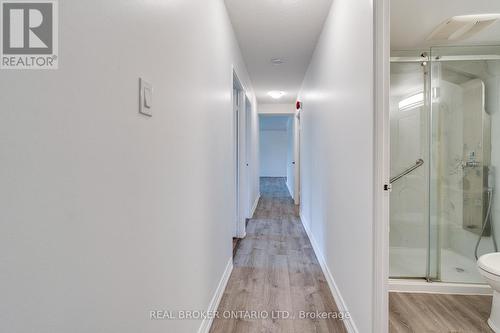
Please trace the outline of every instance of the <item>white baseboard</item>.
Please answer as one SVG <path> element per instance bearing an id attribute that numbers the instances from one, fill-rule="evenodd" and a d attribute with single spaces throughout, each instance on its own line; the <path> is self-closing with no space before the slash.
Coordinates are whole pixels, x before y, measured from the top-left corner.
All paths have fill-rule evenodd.
<path id="1" fill-rule="evenodd" d="M 209 305 L 207 313 L 213 313 L 218 310 L 219 305 L 225 290 L 231 274 L 233 269 L 233 258 L 231 257 L 228 262 L 224 272 L 222 276 L 218 286 Z M 202 322 L 200 327 L 197 333 L 209 333 L 213 320 L 212 316 L 207 316 Z"/>
<path id="2" fill-rule="evenodd" d="M 293 190 L 292 190 L 290 185 L 287 179 L 286 184 L 287 188 L 289 193 L 292 198 L 293 199 L 294 199 Z"/>
<path id="3" fill-rule="evenodd" d="M 403 279 L 389 279 L 389 292 L 414 293 L 450 294 L 461 295 L 492 295 L 493 292 L 490 286 L 485 284 L 472 284 L 456 283 L 434 282 L 426 282 L 425 280 Z"/>
<path id="4" fill-rule="evenodd" d="M 261 196 L 260 192 L 254 202 L 253 206 L 251 210 L 251 214 L 250 218 L 252 218 L 255 212 L 259 202 Z"/>
<path id="5" fill-rule="evenodd" d="M 339 311 L 342 313 L 349 313 L 347 306 L 342 296 L 328 267 L 325 259 L 309 227 L 309 223 L 304 218 L 301 211 L 300 213 L 300 217 L 305 230 L 310 240 L 311 244 L 325 276 L 335 301 Z M 349 333 L 357 333 L 359 332 L 354 322 L 353 318 L 350 316 L 342 321 L 345 324 L 346 328 Z"/>

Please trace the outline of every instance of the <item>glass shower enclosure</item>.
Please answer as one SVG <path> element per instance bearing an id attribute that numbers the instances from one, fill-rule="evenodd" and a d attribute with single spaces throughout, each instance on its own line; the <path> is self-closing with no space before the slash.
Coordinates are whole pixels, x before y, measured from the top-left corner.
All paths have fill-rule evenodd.
<path id="1" fill-rule="evenodd" d="M 495 192 L 498 183 L 494 176 L 495 166 L 500 163 L 500 47 L 468 47 L 436 47 L 426 50 L 399 52 L 396 57 L 391 58 L 391 87 L 390 110 L 391 136 L 391 167 L 392 183 L 390 221 L 390 277 L 395 278 L 424 278 L 431 281 L 470 283 L 484 283 L 476 268 L 476 255 L 496 251 L 495 232 L 500 228 L 494 228 L 500 221 L 500 201 Z"/>

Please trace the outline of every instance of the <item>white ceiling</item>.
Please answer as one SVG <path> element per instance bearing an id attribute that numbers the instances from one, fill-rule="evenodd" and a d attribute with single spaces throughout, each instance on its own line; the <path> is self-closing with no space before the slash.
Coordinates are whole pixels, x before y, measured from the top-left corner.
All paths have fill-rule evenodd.
<path id="1" fill-rule="evenodd" d="M 256 93 L 259 103 L 291 103 L 295 101 L 313 52 L 333 0 L 225 0 L 226 5 Z M 266 94 L 272 90 L 286 91 L 287 95 L 278 100 L 273 99 Z M 270 59 L 274 57 L 286 59 L 286 63 L 279 65 L 273 65 Z"/>
<path id="2" fill-rule="evenodd" d="M 393 0 L 391 3 L 391 48 L 394 50 L 405 50 L 432 46 L 426 40 L 436 27 L 448 18 L 459 15 L 465 15 L 495 13 L 500 13 L 500 0 Z M 459 45 L 474 44 L 498 44 L 500 41 L 500 21 L 483 31 L 467 40 L 458 42 Z"/>
<path id="3" fill-rule="evenodd" d="M 283 116 L 279 115 L 281 116 L 261 116 L 259 117 L 260 121 L 260 130 L 283 130 L 281 131 L 287 130 L 287 126 L 289 121 L 293 116 Z"/>

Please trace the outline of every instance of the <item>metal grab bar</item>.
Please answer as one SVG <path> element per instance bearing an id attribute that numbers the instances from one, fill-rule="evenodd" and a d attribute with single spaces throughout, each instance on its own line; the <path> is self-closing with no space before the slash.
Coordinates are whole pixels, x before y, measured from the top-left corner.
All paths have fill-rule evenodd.
<path id="1" fill-rule="evenodd" d="M 412 166 L 408 168 L 397 176 L 391 178 L 390 181 L 391 184 L 397 181 L 402 178 L 408 174 L 412 172 L 424 164 L 424 160 L 422 159 L 418 159 L 413 166 Z"/>

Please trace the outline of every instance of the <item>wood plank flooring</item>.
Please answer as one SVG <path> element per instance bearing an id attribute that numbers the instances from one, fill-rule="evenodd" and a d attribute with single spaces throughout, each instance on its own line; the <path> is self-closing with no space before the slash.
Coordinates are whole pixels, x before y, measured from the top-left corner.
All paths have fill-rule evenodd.
<path id="1" fill-rule="evenodd" d="M 220 315 L 213 323 L 210 333 L 270 333 L 347 332 L 341 319 L 324 319 L 299 319 L 301 310 L 309 313 L 322 312 L 334 314 L 339 312 L 308 238 L 298 216 L 296 208 L 287 190 L 284 178 L 261 178 L 261 198 L 253 218 L 248 222 L 247 237 L 240 241 L 234 260 L 234 268 L 218 310 Z M 225 318 L 228 311 L 233 311 L 233 318 Z M 282 313 L 276 311 L 287 311 Z"/>
<path id="2" fill-rule="evenodd" d="M 490 313 L 492 297 L 488 296 L 474 296 L 408 293 L 390 293 L 390 314 L 389 329 L 390 333 L 410 332 L 421 333 L 444 333 L 448 332 L 459 333 L 493 333 L 486 323 Z"/>

